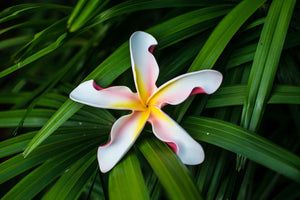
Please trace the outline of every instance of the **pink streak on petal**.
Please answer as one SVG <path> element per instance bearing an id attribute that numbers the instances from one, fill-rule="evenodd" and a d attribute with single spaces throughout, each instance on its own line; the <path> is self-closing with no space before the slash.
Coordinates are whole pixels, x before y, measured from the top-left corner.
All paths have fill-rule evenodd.
<path id="1" fill-rule="evenodd" d="M 111 142 L 110 140 L 107 144 L 101 146 L 99 147 L 104 147 L 108 146 Z"/>
<path id="2" fill-rule="evenodd" d="M 127 110 L 145 110 L 145 107 L 141 103 L 138 97 L 137 93 L 133 93 L 128 87 L 124 86 L 114 86 L 107 88 L 103 88 L 97 85 L 94 80 L 90 80 L 82 83 L 73 90 L 70 94 L 70 98 L 74 101 L 95 107 L 104 108 L 118 109 Z"/>
<path id="3" fill-rule="evenodd" d="M 114 97 L 124 97 L 126 99 L 130 99 L 134 100 L 138 99 L 137 93 L 132 93 L 131 90 L 126 91 L 127 87 L 125 90 L 125 87 L 121 89 L 119 89 L 123 86 L 114 86 L 106 88 L 102 88 L 95 83 L 93 86 L 98 88 L 94 88 L 97 90 L 103 90 L 104 94 L 106 92 L 108 92 L 108 94 Z M 129 91 L 131 92 L 128 92 Z"/>
<path id="4" fill-rule="evenodd" d="M 175 152 L 184 164 L 193 165 L 200 164 L 204 159 L 204 153 L 203 149 L 200 144 L 196 141 L 178 124 L 158 108 L 153 106 L 151 109 L 151 113 L 148 121 L 152 125 L 152 129 L 155 136 L 160 140 L 168 144 Z"/>
<path id="5" fill-rule="evenodd" d="M 202 70 L 200 71 L 192 72 L 181 75 L 169 81 L 158 88 L 147 101 L 148 104 L 157 105 L 155 106 L 161 107 L 165 102 L 172 105 L 176 105 L 181 103 L 185 100 L 190 96 L 195 94 L 202 93 L 212 94 L 217 90 L 220 85 L 222 81 L 222 74 L 214 70 Z"/>
<path id="6" fill-rule="evenodd" d="M 114 124 L 111 130 L 111 139 L 109 143 L 98 148 L 97 156 L 99 165 L 101 172 L 105 173 L 113 168 L 119 161 L 124 156 L 134 143 L 138 136 L 142 130 L 149 116 L 149 112 L 136 111 L 128 115 L 122 117 L 117 120 Z"/>
<path id="7" fill-rule="evenodd" d="M 194 88 L 190 94 L 190 96 L 201 93 L 206 93 L 206 91 L 200 87 L 195 87 L 197 88 Z"/>
<path id="8" fill-rule="evenodd" d="M 153 59 L 154 58 L 150 57 L 147 63 L 148 66 L 149 64 L 149 67 L 147 67 L 147 73 L 149 78 L 147 82 L 147 85 L 150 86 L 150 91 L 148 91 L 148 97 L 152 95 L 152 94 L 157 88 L 155 82 L 156 82 L 156 78 L 151 75 L 154 74 L 155 74 L 155 68 L 154 64 Z M 152 55 L 154 50 L 157 45 L 151 45 L 148 49 L 148 50 Z"/>
<path id="9" fill-rule="evenodd" d="M 149 87 L 149 91 L 147 91 L 148 95 L 149 98 L 152 94 L 157 88 L 155 82 L 156 81 L 153 76 L 150 76 L 150 74 L 153 74 L 154 72 L 153 68 L 155 67 L 148 67 L 147 73 L 149 74 L 149 80 L 148 78 L 147 83 L 147 84 Z M 148 64 L 151 65 L 152 65 L 152 61 L 149 61 Z"/>
<path id="10" fill-rule="evenodd" d="M 93 79 L 93 87 L 98 91 L 102 91 L 104 95 L 106 92 L 109 95 L 113 98 L 117 98 L 126 100 L 128 101 L 129 99 L 133 101 L 137 101 L 138 99 L 138 95 L 135 93 L 131 93 L 131 91 L 132 90 L 130 90 L 127 91 L 125 88 L 124 86 L 123 90 L 117 89 L 122 87 L 118 86 L 117 86 L 105 88 L 100 87 Z"/>
<path id="11" fill-rule="evenodd" d="M 149 47 L 148 50 L 152 55 L 155 48 L 157 45 L 153 45 Z"/>
<path id="12" fill-rule="evenodd" d="M 178 152 L 178 148 L 176 144 L 172 142 L 166 142 L 172 149 L 177 155 Z"/>
<path id="13" fill-rule="evenodd" d="M 97 90 L 99 91 L 103 89 L 103 88 L 98 85 L 97 84 L 93 79 L 93 87 Z"/>
<path id="14" fill-rule="evenodd" d="M 147 33 L 140 31 L 136 31 L 138 32 L 133 33 L 130 39 L 130 49 L 131 61 L 134 78 L 135 83 L 137 91 L 143 105 L 146 105 L 146 102 L 149 97 L 157 88 L 155 84 L 159 73 L 159 68 L 155 58 L 152 53 L 157 42 L 153 36 Z"/>
<path id="15" fill-rule="evenodd" d="M 109 93 L 114 96 L 117 97 L 123 97 L 131 99 L 134 97 L 129 93 L 122 92 L 113 90 L 112 91 L 112 87 L 107 88 L 105 89 L 109 89 Z"/>
<path id="16" fill-rule="evenodd" d="M 167 103 L 162 103 L 161 107 L 159 108 L 162 108 L 167 105 L 169 104 Z"/>

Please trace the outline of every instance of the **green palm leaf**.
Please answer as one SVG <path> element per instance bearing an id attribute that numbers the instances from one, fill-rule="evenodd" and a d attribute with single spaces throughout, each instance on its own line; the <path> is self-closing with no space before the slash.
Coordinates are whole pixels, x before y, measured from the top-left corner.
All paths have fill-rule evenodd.
<path id="1" fill-rule="evenodd" d="M 203 141 L 219 146 L 227 150 L 247 156 L 250 159 L 268 167 L 300 183 L 300 158 L 297 156 L 272 143 L 271 142 L 240 127 L 231 123 L 213 119 L 205 118 L 189 118 L 184 122 L 184 126 L 196 139 Z"/>
<path id="2" fill-rule="evenodd" d="M 55 2 L 46 0 L 41 3 L 16 4 L 12 1 L 1 4 L 0 15 L 0 60 L 2 64 L 0 68 L 0 199 L 155 199 L 300 199 L 298 190 L 300 179 L 299 136 L 300 73 L 299 66 L 299 3 L 294 0 L 247 0 L 237 1 L 205 0 L 168 0 L 82 1 L 65 1 Z M 159 42 L 154 54 L 161 70 L 156 86 L 188 71 L 214 68 L 223 74 L 222 86 L 212 95 L 199 94 L 191 97 L 181 105 L 164 107 L 164 112 L 181 124 L 193 138 L 200 142 L 205 152 L 205 160 L 201 165 L 189 166 L 183 165 L 169 146 L 156 139 L 148 123 L 132 148 L 112 170 L 104 175 L 99 169 L 97 159 L 97 147 L 108 143 L 113 122 L 130 111 L 98 109 L 73 102 L 69 97 L 70 92 L 82 81 L 93 79 L 102 87 L 114 85 L 124 85 L 135 91 L 130 62 L 128 38 L 136 30 L 143 30 L 152 34 Z M 236 154 L 243 156 L 236 162 Z"/>

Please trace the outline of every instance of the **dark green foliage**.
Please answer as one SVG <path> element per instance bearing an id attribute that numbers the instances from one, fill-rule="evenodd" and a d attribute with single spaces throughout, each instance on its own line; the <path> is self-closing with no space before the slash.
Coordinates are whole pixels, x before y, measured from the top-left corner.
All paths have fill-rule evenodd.
<path id="1" fill-rule="evenodd" d="M 0 198 L 6 199 L 179 199 L 300 199 L 300 171 L 299 144 L 300 138 L 300 101 L 299 62 L 300 58 L 299 3 L 294 0 L 246 0 L 242 1 L 202 0 L 131 0 L 125 1 L 93 0 L 64 1 L 46 0 L 39 3 L 25 1 L 21 4 L 7 1 L 0 12 L 0 129 L 0 185 Z M 133 77 L 131 72 L 128 40 L 131 34 L 139 29 L 151 33 L 159 43 L 154 53 L 160 67 L 159 85 L 184 72 L 213 68 L 223 73 L 224 80 L 219 90 L 211 96 L 203 95 L 194 96 L 181 105 L 164 108 L 166 112 L 204 146 L 206 158 L 203 164 L 196 166 L 184 166 L 167 145 L 156 139 L 147 125 L 134 146 L 111 172 L 102 174 L 99 170 L 96 158 L 97 147 L 108 142 L 111 125 L 125 112 L 91 108 L 74 102 L 68 98 L 69 93 L 82 81 L 93 79 L 102 87 L 113 85 L 125 85 L 134 89 Z"/>

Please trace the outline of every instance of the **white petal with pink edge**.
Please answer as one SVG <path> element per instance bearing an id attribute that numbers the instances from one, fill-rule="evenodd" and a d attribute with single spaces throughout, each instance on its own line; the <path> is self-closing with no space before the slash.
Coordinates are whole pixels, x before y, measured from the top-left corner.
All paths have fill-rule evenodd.
<path id="1" fill-rule="evenodd" d="M 133 33 L 130 39 L 130 51 L 132 68 L 135 82 L 136 88 L 140 97 L 141 101 L 145 104 L 148 98 L 157 88 L 155 84 L 159 73 L 159 68 L 155 58 L 152 53 L 153 49 L 157 44 L 156 39 L 151 35 L 147 33 L 140 31 L 136 31 L 138 32 Z"/>
<path id="2" fill-rule="evenodd" d="M 91 106 L 96 107 L 103 108 L 133 110 L 145 110 L 145 107 L 141 104 L 137 94 L 132 92 L 128 87 L 122 86 L 117 86 L 106 88 L 102 88 L 95 84 L 94 80 L 90 80 L 82 83 L 70 93 L 70 98 L 74 101 Z"/>
<path id="3" fill-rule="evenodd" d="M 157 105 L 155 106 L 161 107 L 166 104 L 176 105 L 181 103 L 185 100 L 191 95 L 199 93 L 203 93 L 212 94 L 218 89 L 221 84 L 222 80 L 222 75 L 220 72 L 213 70 L 203 70 L 184 74 L 173 79 L 164 84 L 155 91 L 152 96 L 148 99 L 148 103 L 152 105 Z"/>
<path id="4" fill-rule="evenodd" d="M 144 112 L 136 111 L 131 114 L 124 116 L 118 119 L 114 124 L 111 131 L 111 139 L 109 143 L 98 148 L 98 152 L 97 156 L 100 169 L 103 173 L 110 171 L 128 151 L 134 143 L 137 138 L 142 130 L 149 116 L 149 112 L 147 111 Z"/>
<path id="5" fill-rule="evenodd" d="M 200 144 L 193 139 L 184 129 L 157 107 L 152 106 L 150 116 L 148 120 L 152 126 L 153 132 L 157 138 L 169 144 L 173 149 L 177 155 L 184 164 L 193 165 L 199 164 L 203 162 L 204 158 L 204 152 Z"/>

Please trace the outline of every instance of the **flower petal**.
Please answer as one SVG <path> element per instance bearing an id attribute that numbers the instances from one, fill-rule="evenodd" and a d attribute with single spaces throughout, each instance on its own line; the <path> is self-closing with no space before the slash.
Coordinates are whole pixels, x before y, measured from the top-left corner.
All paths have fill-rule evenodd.
<path id="1" fill-rule="evenodd" d="M 200 144 L 195 141 L 184 129 L 157 107 L 153 106 L 151 108 L 150 116 L 148 120 L 152 125 L 153 132 L 158 139 L 167 143 L 175 152 L 180 159 L 184 164 L 193 165 L 199 164 L 203 162 L 204 158 L 204 152 Z"/>
<path id="2" fill-rule="evenodd" d="M 181 103 L 187 98 L 191 95 L 199 93 L 204 93 L 211 94 L 215 92 L 219 87 L 222 81 L 222 75 L 220 72 L 213 70 L 203 70 L 184 74 L 173 79 L 164 84 L 156 90 L 153 94 L 148 100 L 148 104 L 155 105 L 161 107 L 166 104 L 176 105 Z"/>
<path id="3" fill-rule="evenodd" d="M 92 79 L 81 84 L 70 93 L 70 98 L 74 101 L 85 104 L 90 106 L 102 108 L 120 109 L 139 110 L 145 110 L 145 107 L 141 104 L 137 94 L 132 92 L 130 89 L 124 86 L 117 86 L 106 88 L 102 88 L 96 84 Z"/>
<path id="4" fill-rule="evenodd" d="M 126 153 L 130 148 L 133 144 L 142 130 L 149 116 L 149 111 L 134 111 L 132 114 L 124 116 L 118 119 L 114 124 L 111 131 L 111 139 L 109 143 L 105 145 L 98 148 L 98 154 L 97 156 L 100 169 L 103 173 L 107 172 L 113 168 L 118 162 Z"/>
<path id="5" fill-rule="evenodd" d="M 157 88 L 155 84 L 159 73 L 159 68 L 154 56 L 153 56 L 152 52 L 154 48 L 157 44 L 157 42 L 153 36 L 147 33 L 139 31 L 132 34 L 130 38 L 130 47 L 131 61 L 132 67 L 135 83 L 139 96 L 141 100 L 145 105 L 147 99 Z"/>

